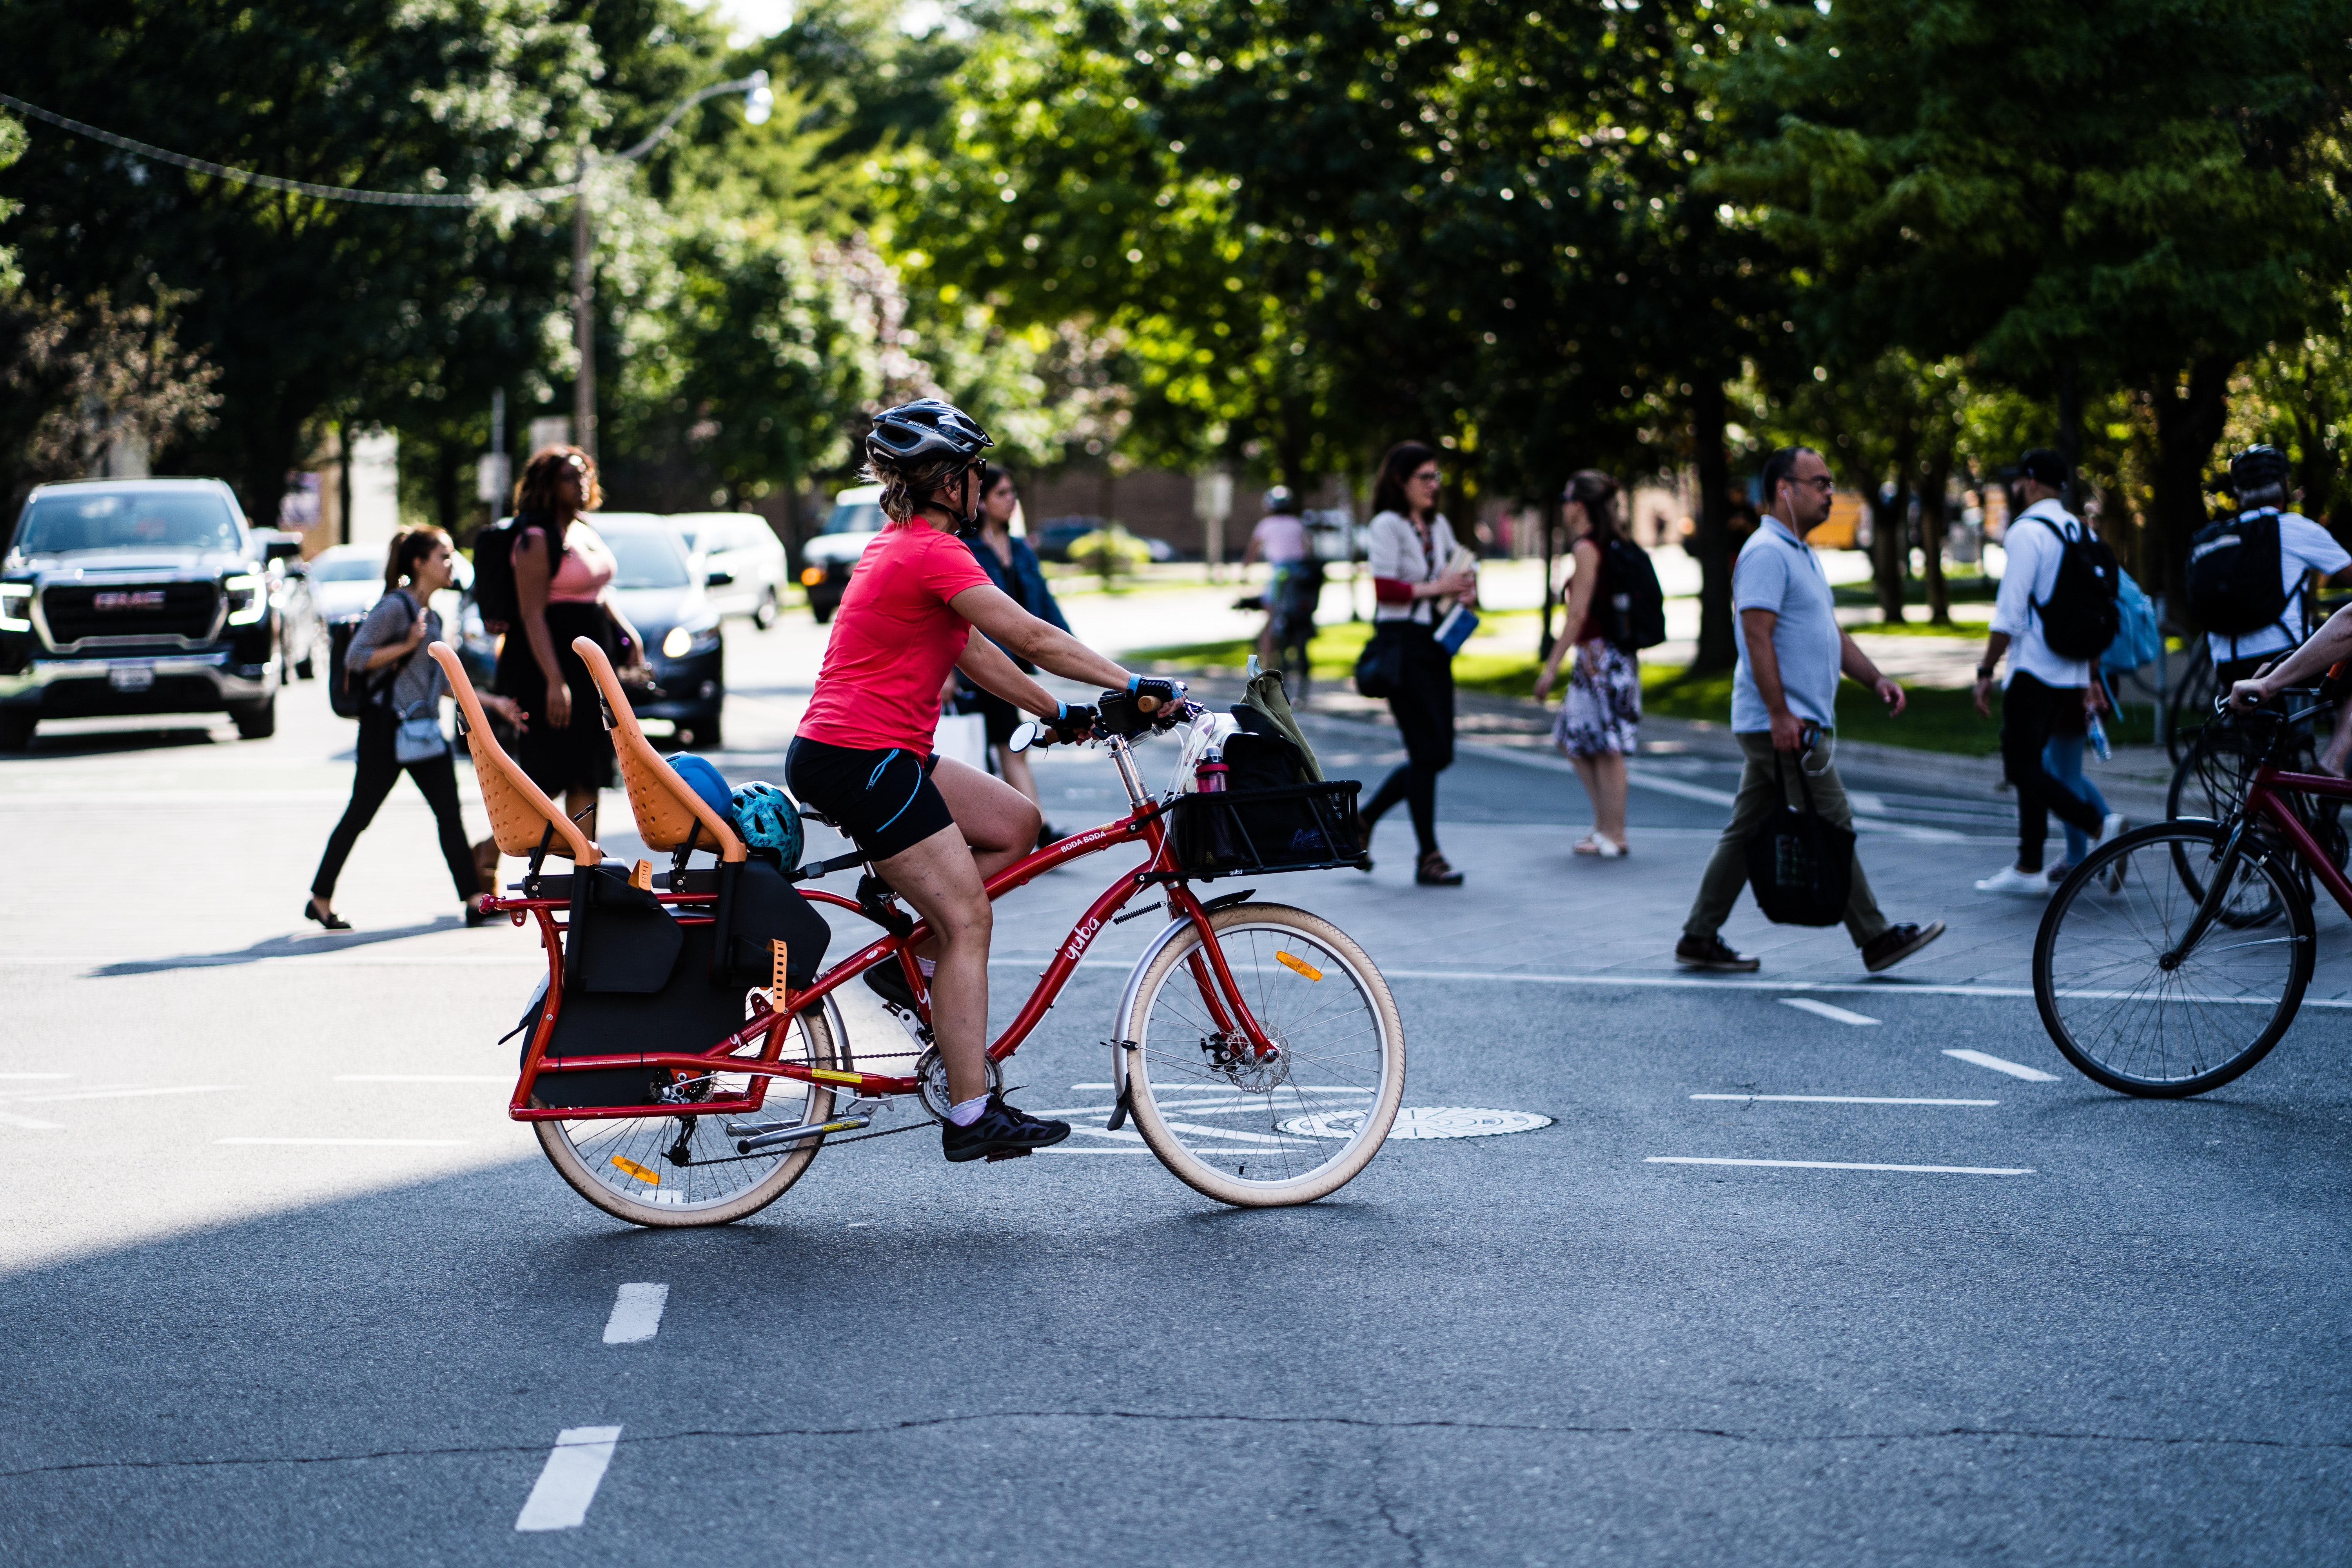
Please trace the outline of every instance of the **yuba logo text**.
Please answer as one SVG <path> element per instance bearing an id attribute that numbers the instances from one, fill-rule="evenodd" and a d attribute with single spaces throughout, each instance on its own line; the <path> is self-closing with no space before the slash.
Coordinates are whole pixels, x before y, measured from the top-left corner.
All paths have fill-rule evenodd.
<path id="1" fill-rule="evenodd" d="M 107 591 L 95 594 L 92 606 L 99 611 L 125 611 L 162 609 L 165 603 L 165 594 L 161 590 L 141 591 Z"/>
<path id="2" fill-rule="evenodd" d="M 1092 937 L 1100 928 L 1101 922 L 1098 918 L 1090 918 L 1075 931 L 1071 939 L 1063 951 L 1063 956 L 1073 963 L 1079 959 Z"/>

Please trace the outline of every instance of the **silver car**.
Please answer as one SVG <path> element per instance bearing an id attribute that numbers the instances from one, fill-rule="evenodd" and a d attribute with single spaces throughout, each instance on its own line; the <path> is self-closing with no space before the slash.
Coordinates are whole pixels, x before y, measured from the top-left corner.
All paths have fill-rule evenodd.
<path id="1" fill-rule="evenodd" d="M 749 512 L 704 512 L 672 515 L 667 521 L 679 532 L 704 578 L 709 603 L 723 616 L 750 616 L 761 631 L 774 625 L 780 614 L 789 574 L 785 547 L 762 518 Z"/>

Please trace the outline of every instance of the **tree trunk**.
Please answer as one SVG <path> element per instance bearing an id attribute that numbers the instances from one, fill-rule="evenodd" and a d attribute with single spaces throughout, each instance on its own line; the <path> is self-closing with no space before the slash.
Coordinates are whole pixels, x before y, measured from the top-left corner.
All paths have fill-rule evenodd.
<path id="1" fill-rule="evenodd" d="M 435 443 L 432 458 L 431 485 L 439 526 L 455 539 L 462 530 L 464 504 L 460 490 L 460 460 L 458 448 L 455 441 L 445 440 Z"/>
<path id="2" fill-rule="evenodd" d="M 1948 597 L 1940 558 L 1948 535 L 1947 490 L 1953 459 L 1952 447 L 1947 439 L 1930 452 L 1921 474 L 1919 488 L 1919 529 L 1925 582 L 1930 623 L 1938 626 L 1950 625 Z"/>
<path id="3" fill-rule="evenodd" d="M 1556 599 L 1555 574 L 1558 521 L 1561 504 L 1556 500 L 1545 501 L 1541 529 L 1541 551 L 1544 566 L 1544 588 L 1539 624 L 1538 659 L 1549 659 L 1555 641 L 1552 618 Z"/>
<path id="4" fill-rule="evenodd" d="M 1731 595 L 1729 541 L 1729 470 L 1724 444 L 1727 412 L 1723 384 L 1712 372 L 1696 372 L 1691 409 L 1695 472 L 1699 491 L 1694 543 L 1701 572 L 1701 626 L 1692 669 L 1694 673 L 1729 669 L 1736 661 Z"/>
<path id="5" fill-rule="evenodd" d="M 2184 382 L 2177 378 L 2153 390 L 2151 401 L 2158 437 L 2151 512 L 2155 559 L 2161 563 L 2163 591 L 2176 614 L 2185 607 L 2185 566 L 2191 538 L 2209 521 L 2203 482 L 2206 467 L 2225 423 L 2228 382 L 2235 362 L 2214 355 L 2192 363 Z"/>
<path id="6" fill-rule="evenodd" d="M 1873 496 L 1873 559 L 1874 584 L 1882 622 L 1896 626 L 1905 622 L 1904 596 L 1908 563 L 1910 482 L 1916 450 L 1916 436 L 1906 427 L 1895 453 L 1891 497 L 1884 488 Z"/>

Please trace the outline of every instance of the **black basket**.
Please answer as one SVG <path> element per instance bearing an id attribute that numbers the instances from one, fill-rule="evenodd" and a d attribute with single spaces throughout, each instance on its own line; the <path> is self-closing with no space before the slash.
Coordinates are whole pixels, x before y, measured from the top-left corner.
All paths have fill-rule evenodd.
<path id="1" fill-rule="evenodd" d="M 1229 876 L 1355 867 L 1364 853 L 1354 830 L 1360 781 L 1343 780 L 1240 791 L 1181 795 L 1172 808 L 1175 856 L 1186 878 L 1205 880 Z"/>

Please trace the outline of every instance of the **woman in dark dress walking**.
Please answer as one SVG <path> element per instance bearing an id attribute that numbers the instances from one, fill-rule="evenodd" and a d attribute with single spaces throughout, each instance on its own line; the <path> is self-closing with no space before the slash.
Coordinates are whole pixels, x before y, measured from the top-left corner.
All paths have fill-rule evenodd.
<path id="1" fill-rule="evenodd" d="M 618 563 L 582 515 L 602 504 L 594 460 L 576 447 L 546 447 L 531 458 L 516 489 L 512 569 L 520 622 L 507 630 L 494 680 L 497 691 L 517 701 L 527 719 L 515 760 L 543 792 L 563 800 L 563 808 L 593 838 L 598 792 L 614 783 L 614 752 L 604 732 L 595 687 L 572 640 L 585 636 L 623 668 L 644 665 L 640 640 L 615 604 L 610 585 Z"/>
<path id="2" fill-rule="evenodd" d="M 1009 526 L 1019 498 L 1009 473 L 991 463 L 981 466 L 982 499 L 978 524 L 962 535 L 992 583 L 1031 615 L 1066 632 L 1071 628 L 1045 581 L 1038 558 L 1024 540 L 1013 536 Z M 1045 820 L 1041 795 L 1026 754 L 1010 750 L 1011 736 L 1024 718 L 1011 703 L 955 674 L 957 710 L 983 716 L 987 742 L 995 752 L 1000 774 L 1040 809 L 1041 826 L 1037 847 L 1042 848 L 1062 837 Z M 1023 673 L 1034 674 L 1034 667 L 1013 654 Z"/>

